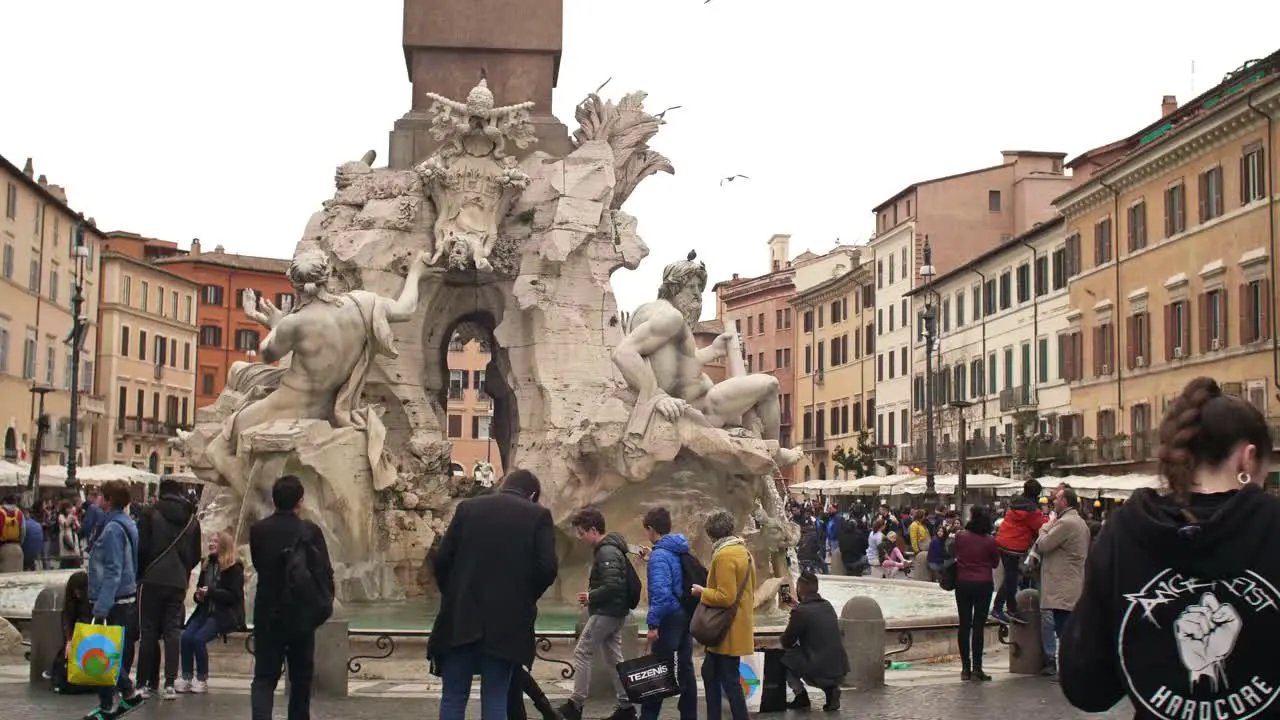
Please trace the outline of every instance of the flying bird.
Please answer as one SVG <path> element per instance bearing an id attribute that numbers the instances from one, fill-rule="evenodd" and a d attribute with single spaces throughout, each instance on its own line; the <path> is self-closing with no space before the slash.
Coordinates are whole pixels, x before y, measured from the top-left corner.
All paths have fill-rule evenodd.
<path id="1" fill-rule="evenodd" d="M 672 106 L 656 114 L 655 117 L 659 119 L 664 119 L 665 114 L 673 109 L 679 109 L 683 107 L 678 105 L 676 106 Z"/>
<path id="2" fill-rule="evenodd" d="M 598 95 L 601 90 L 612 81 L 612 77 L 610 77 L 600 85 L 594 93 Z"/>
<path id="3" fill-rule="evenodd" d="M 721 179 L 720 184 L 722 186 L 727 182 L 732 182 L 739 178 L 744 179 L 750 179 L 749 177 L 741 174 L 737 174 L 732 176 Z"/>

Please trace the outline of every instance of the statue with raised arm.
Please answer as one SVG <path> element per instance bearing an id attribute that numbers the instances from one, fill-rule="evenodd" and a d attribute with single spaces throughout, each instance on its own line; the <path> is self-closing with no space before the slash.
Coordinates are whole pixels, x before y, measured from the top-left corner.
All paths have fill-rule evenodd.
<path id="1" fill-rule="evenodd" d="M 730 357 L 728 378 L 715 385 L 704 372 L 704 365 L 723 357 L 740 354 L 738 335 L 733 330 L 721 334 L 709 347 L 698 349 L 692 331 L 702 312 L 702 297 L 707 281 L 707 270 L 692 251 L 686 260 L 670 264 L 665 268 L 657 299 L 641 306 L 631 315 L 629 331 L 612 355 L 614 363 L 637 397 L 632 421 L 646 427 L 654 412 L 674 423 L 684 417 L 716 428 L 751 427 L 764 441 L 780 441 L 781 415 L 776 377 L 764 373 L 748 374 L 741 366 L 740 357 Z M 798 450 L 779 447 L 774 453 L 774 461 L 780 468 L 796 464 L 802 455 Z"/>

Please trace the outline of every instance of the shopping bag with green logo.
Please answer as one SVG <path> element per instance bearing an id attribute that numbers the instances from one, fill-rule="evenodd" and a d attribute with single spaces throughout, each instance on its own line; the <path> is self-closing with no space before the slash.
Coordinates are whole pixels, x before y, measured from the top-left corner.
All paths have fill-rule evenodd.
<path id="1" fill-rule="evenodd" d="M 70 685 L 100 687 L 114 687 L 117 683 L 120 671 L 125 632 L 123 627 L 98 623 L 76 623 L 74 630 L 67 659 L 67 678 Z"/>

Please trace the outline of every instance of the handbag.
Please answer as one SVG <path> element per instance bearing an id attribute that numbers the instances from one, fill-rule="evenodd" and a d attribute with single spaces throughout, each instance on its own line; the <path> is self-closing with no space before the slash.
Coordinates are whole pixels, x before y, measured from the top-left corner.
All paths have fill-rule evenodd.
<path id="1" fill-rule="evenodd" d="M 690 626 L 690 634 L 701 644 L 708 647 L 719 645 L 727 635 L 733 623 L 746 586 L 750 578 L 754 560 L 748 555 L 747 570 L 739 587 L 733 604 L 728 607 L 713 607 L 700 602 L 693 615 Z"/>
<path id="2" fill-rule="evenodd" d="M 67 659 L 67 680 L 71 685 L 94 687 L 116 687 L 120 673 L 125 633 L 123 626 L 91 623 L 76 623 L 71 642 L 71 652 Z"/>
<path id="3" fill-rule="evenodd" d="M 651 655 L 641 657 L 616 664 L 616 670 L 629 700 L 636 704 L 672 697 L 680 694 L 680 690 L 676 677 L 674 663 L 671 657 L 659 657 Z"/>

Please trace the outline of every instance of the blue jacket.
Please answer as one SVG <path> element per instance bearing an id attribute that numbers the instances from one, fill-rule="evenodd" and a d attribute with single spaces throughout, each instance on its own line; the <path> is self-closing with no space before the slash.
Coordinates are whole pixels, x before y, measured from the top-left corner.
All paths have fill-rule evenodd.
<path id="1" fill-rule="evenodd" d="M 25 520 L 26 528 L 22 546 L 24 554 L 24 559 L 28 562 L 40 558 L 43 553 L 44 547 L 44 539 L 43 528 L 39 521 L 36 520 L 28 515 Z"/>
<path id="2" fill-rule="evenodd" d="M 81 523 L 81 534 L 87 550 L 92 550 L 92 546 L 96 538 L 96 534 L 102 530 L 102 525 L 106 518 L 106 512 L 97 504 L 89 503 L 84 513 Z"/>
<path id="3" fill-rule="evenodd" d="M 96 541 L 90 551 L 88 567 L 88 590 L 95 617 L 105 617 L 114 605 L 116 599 L 136 594 L 138 531 L 134 521 L 124 512 L 115 510 L 106 515 Z"/>
<path id="4" fill-rule="evenodd" d="M 647 571 L 649 608 L 647 616 L 647 624 L 650 629 L 656 629 L 665 617 L 681 609 L 681 598 L 683 594 L 683 581 L 680 555 L 688 553 L 690 548 L 686 538 L 683 534 L 673 533 L 664 536 L 656 542 L 649 558 Z"/>
<path id="5" fill-rule="evenodd" d="M 839 514 L 833 514 L 828 521 L 826 529 L 826 536 L 829 541 L 834 541 L 838 540 L 844 519 Z"/>

